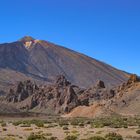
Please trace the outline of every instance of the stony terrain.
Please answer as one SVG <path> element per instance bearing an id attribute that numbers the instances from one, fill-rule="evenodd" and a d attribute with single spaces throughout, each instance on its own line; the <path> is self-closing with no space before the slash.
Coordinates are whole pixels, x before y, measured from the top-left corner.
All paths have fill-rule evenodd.
<path id="1" fill-rule="evenodd" d="M 128 81 L 128 82 L 125 83 L 118 87 L 116 93 L 117 91 L 117 93 L 116 97 L 112 100 L 111 106 L 111 110 L 114 110 L 120 114 L 125 115 L 123 114 L 128 115 L 140 115 L 139 107 L 140 105 L 140 80 L 136 75 L 132 75 Z"/>
<path id="2" fill-rule="evenodd" d="M 77 91 L 78 93 L 80 89 L 77 87 L 73 85 L 68 81 L 66 80 L 64 76 L 60 75 L 62 76 L 57 77 L 57 78 L 54 84 L 42 86 L 39 86 L 34 83 L 33 83 L 30 81 L 20 82 L 17 86 L 16 88 L 10 89 L 9 93 L 6 97 L 7 104 L 11 104 L 15 106 L 17 106 L 18 109 L 23 110 L 31 110 L 37 112 L 43 112 L 48 114 L 55 113 L 59 114 L 60 113 L 68 112 L 75 107 L 81 104 L 81 102 L 78 98 L 78 96 L 76 93 Z"/>
<path id="3" fill-rule="evenodd" d="M 106 116 L 110 116 L 114 114 L 119 115 L 127 116 L 131 116 L 140 115 L 139 107 L 140 103 L 139 98 L 140 100 L 140 79 L 135 75 L 131 75 L 128 81 L 117 87 L 108 91 L 109 90 L 100 90 L 105 86 L 101 86 L 100 84 L 100 88 L 97 90 L 96 88 L 96 91 L 92 89 L 90 93 L 88 88 L 89 97 L 88 95 L 89 100 L 92 100 L 92 105 L 89 104 L 89 106 L 79 106 L 75 108 L 68 114 L 64 115 L 64 117 L 89 117 L 93 118 L 94 117 Z M 95 96 L 92 99 L 91 96 L 93 92 Z"/>
<path id="4" fill-rule="evenodd" d="M 63 114 L 68 113 L 75 108 L 79 106 L 89 106 L 103 100 L 107 101 L 114 97 L 116 93 L 115 94 L 115 90 L 106 88 L 104 82 L 102 81 L 97 81 L 97 83 L 89 88 L 85 89 L 79 87 L 70 83 L 63 75 L 59 75 L 56 79 L 53 84 L 39 85 L 29 80 L 22 82 L 20 82 L 16 85 L 11 88 L 10 87 L 9 93 L 4 96 L 1 97 L 1 102 L 2 106 L 6 106 L 8 105 L 14 108 L 13 112 L 18 110 L 19 112 L 28 111 L 41 113 L 52 114 L 52 115 L 57 114 Z"/>
<path id="5" fill-rule="evenodd" d="M 39 85 L 29 80 L 24 81 L 17 84 L 13 86 L 5 96 L 1 96 L 1 112 L 11 112 L 16 113 L 25 112 L 42 113 L 48 115 L 61 115 L 64 117 L 89 117 L 91 118 L 99 116 L 109 116 L 114 114 L 125 115 L 140 115 L 139 108 L 139 95 L 140 83 L 139 78 L 135 75 L 131 75 L 127 82 L 121 85 L 111 89 L 108 88 L 103 81 L 99 81 L 94 85 L 88 88 L 81 88 L 73 84 L 67 80 L 65 76 L 59 75 L 53 83 L 44 85 Z"/>

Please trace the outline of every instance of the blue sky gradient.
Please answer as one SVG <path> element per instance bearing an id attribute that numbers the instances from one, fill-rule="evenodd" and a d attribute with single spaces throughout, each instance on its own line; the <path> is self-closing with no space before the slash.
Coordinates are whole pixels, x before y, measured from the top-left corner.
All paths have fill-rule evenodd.
<path id="1" fill-rule="evenodd" d="M 140 66 L 139 62 L 140 46 L 140 0 L 0 0 L 0 43 L 11 42 L 17 40 L 25 35 L 29 35 L 35 38 L 47 40 L 67 47 L 95 58 L 105 62 L 118 68 L 132 73 L 136 73 L 140 75 Z"/>

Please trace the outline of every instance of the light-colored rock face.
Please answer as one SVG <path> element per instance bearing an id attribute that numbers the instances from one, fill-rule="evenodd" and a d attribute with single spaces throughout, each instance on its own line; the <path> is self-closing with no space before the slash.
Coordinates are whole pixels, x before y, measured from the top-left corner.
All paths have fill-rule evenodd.
<path id="1" fill-rule="evenodd" d="M 24 45 L 26 49 L 30 49 L 34 47 L 34 45 L 37 45 L 35 44 L 40 42 L 40 40 L 26 40 L 28 41 L 24 41 Z"/>
<path id="2" fill-rule="evenodd" d="M 68 114 L 62 115 L 62 117 L 68 117 L 66 118 L 75 117 L 82 117 L 91 118 L 98 117 L 104 114 L 104 117 L 105 115 L 105 111 L 103 109 L 103 104 L 93 104 L 95 105 L 87 106 L 82 106 L 76 107 L 76 108 L 72 110 L 73 111 Z"/>
<path id="3" fill-rule="evenodd" d="M 25 44 L 25 48 L 30 49 L 30 47 L 31 47 L 33 42 L 32 41 L 29 41 L 25 42 L 24 46 Z"/>

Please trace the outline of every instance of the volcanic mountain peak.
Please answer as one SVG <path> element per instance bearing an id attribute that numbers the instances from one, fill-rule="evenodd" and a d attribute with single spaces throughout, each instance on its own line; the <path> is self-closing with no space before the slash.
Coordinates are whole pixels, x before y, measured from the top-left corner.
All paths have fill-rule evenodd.
<path id="1" fill-rule="evenodd" d="M 0 44 L 0 68 L 8 68 L 11 70 L 17 71 L 23 73 L 28 76 L 36 79 L 40 78 L 39 79 L 51 82 L 53 78 L 58 75 L 65 75 L 67 79 L 76 85 L 80 86 L 81 87 L 88 87 L 94 84 L 98 81 L 96 80 L 104 81 L 105 85 L 108 87 L 113 87 L 124 82 L 128 79 L 128 74 L 104 63 L 95 59 L 74 51 L 47 41 L 43 40 L 37 40 L 30 36 L 26 36 L 15 42 L 6 44 Z"/>
<path id="2" fill-rule="evenodd" d="M 18 41 L 22 42 L 24 44 L 25 48 L 29 49 L 33 47 L 33 45 L 37 43 L 38 42 L 40 41 L 38 40 L 37 40 L 30 36 L 25 36 Z"/>
<path id="3" fill-rule="evenodd" d="M 29 36 L 25 36 L 18 41 L 26 42 L 33 41 L 35 40 L 33 37 Z"/>

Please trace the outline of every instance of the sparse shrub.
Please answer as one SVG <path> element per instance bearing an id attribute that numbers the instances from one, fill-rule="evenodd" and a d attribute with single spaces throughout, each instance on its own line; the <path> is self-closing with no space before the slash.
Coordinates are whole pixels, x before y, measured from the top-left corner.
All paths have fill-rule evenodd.
<path id="1" fill-rule="evenodd" d="M 7 134 L 7 136 L 11 137 L 15 137 L 15 135 L 13 134 Z"/>
<path id="2" fill-rule="evenodd" d="M 103 128 L 104 126 L 102 122 L 99 121 L 97 122 L 92 123 L 92 127 L 95 128 Z"/>
<path id="3" fill-rule="evenodd" d="M 110 133 L 105 136 L 106 140 L 123 140 L 123 137 L 120 135 L 116 133 Z"/>
<path id="4" fill-rule="evenodd" d="M 45 121 L 41 120 L 31 120 L 24 123 L 29 124 L 34 124 L 38 127 L 44 127 L 44 125 Z"/>
<path id="5" fill-rule="evenodd" d="M 59 123 L 60 128 L 61 127 L 69 125 L 68 121 L 66 120 L 60 120 Z"/>
<path id="6" fill-rule="evenodd" d="M 52 133 L 46 133 L 45 136 L 52 136 Z"/>
<path id="7" fill-rule="evenodd" d="M 58 138 L 56 137 L 51 137 L 49 138 L 45 139 L 47 140 L 58 140 Z"/>
<path id="8" fill-rule="evenodd" d="M 5 128 L 2 129 L 3 131 L 7 131 L 7 129 Z"/>
<path id="9" fill-rule="evenodd" d="M 44 122 L 40 121 L 38 121 L 34 124 L 38 127 L 44 127 Z"/>
<path id="10" fill-rule="evenodd" d="M 71 125 L 76 126 L 80 125 L 79 124 L 79 120 L 78 119 L 74 119 L 71 121 Z"/>
<path id="11" fill-rule="evenodd" d="M 1 125 L 2 127 L 6 127 L 6 125 L 7 127 L 6 122 L 2 122 Z"/>
<path id="12" fill-rule="evenodd" d="M 23 139 L 23 137 L 21 136 L 19 136 L 19 139 Z"/>
<path id="13" fill-rule="evenodd" d="M 72 135 L 70 135 L 66 137 L 65 140 L 77 140 L 78 138 L 79 137 Z"/>
<path id="14" fill-rule="evenodd" d="M 27 140 L 47 140 L 43 135 L 39 135 L 37 134 L 31 133 Z"/>
<path id="15" fill-rule="evenodd" d="M 45 128 L 53 128 L 59 126 L 56 124 L 49 124 L 46 126 L 43 127 Z"/>
<path id="16" fill-rule="evenodd" d="M 40 130 L 40 131 L 37 132 L 37 134 L 42 134 L 44 132 Z"/>
<path id="17" fill-rule="evenodd" d="M 88 139 L 89 140 L 104 140 L 106 139 L 100 136 L 95 136 Z"/>
<path id="18" fill-rule="evenodd" d="M 71 125 L 75 126 L 79 126 L 80 124 L 83 125 L 81 124 L 86 124 L 86 119 L 84 118 L 75 118 L 71 120 L 70 121 Z"/>
<path id="19" fill-rule="evenodd" d="M 74 134 L 75 134 L 75 135 L 79 133 L 77 130 L 73 130 L 73 131 L 70 132 Z"/>
<path id="20" fill-rule="evenodd" d="M 96 133 L 96 134 L 100 134 L 104 131 L 99 131 L 97 132 Z"/>
<path id="21" fill-rule="evenodd" d="M 64 133 L 67 135 L 71 134 L 70 133 L 70 131 L 65 131 Z"/>
<path id="22" fill-rule="evenodd" d="M 80 123 L 79 125 L 80 127 L 84 127 L 84 123 Z"/>
<path id="23" fill-rule="evenodd" d="M 140 134 L 140 130 L 137 130 L 136 133 L 139 134 Z"/>
<path id="24" fill-rule="evenodd" d="M 89 121 L 86 121 L 86 124 L 91 124 L 91 121 L 87 120 Z"/>
<path id="25" fill-rule="evenodd" d="M 1 138 L 0 136 L 0 140 L 17 140 L 15 138 L 11 137 L 7 137 Z"/>
<path id="26" fill-rule="evenodd" d="M 18 126 L 18 125 L 22 124 L 22 121 L 16 121 L 12 123 L 14 126 Z"/>
<path id="27" fill-rule="evenodd" d="M 134 136 L 126 136 L 126 139 L 131 140 L 140 140 L 140 137 Z"/>
<path id="28" fill-rule="evenodd" d="M 32 131 L 34 129 L 32 128 L 25 128 L 24 131 Z"/>
<path id="29" fill-rule="evenodd" d="M 23 124 L 19 127 L 31 127 L 31 124 Z"/>
<path id="30" fill-rule="evenodd" d="M 65 126 L 64 125 L 63 130 L 69 130 L 69 128 Z"/>
<path id="31" fill-rule="evenodd" d="M 44 125 L 45 121 L 39 120 L 26 120 L 22 121 L 17 121 L 12 123 L 14 124 L 12 125 L 17 126 L 21 124 L 21 127 L 27 127 L 25 126 L 29 127 L 32 125 L 30 124 L 33 124 L 37 126 L 38 127 L 44 127 Z"/>

